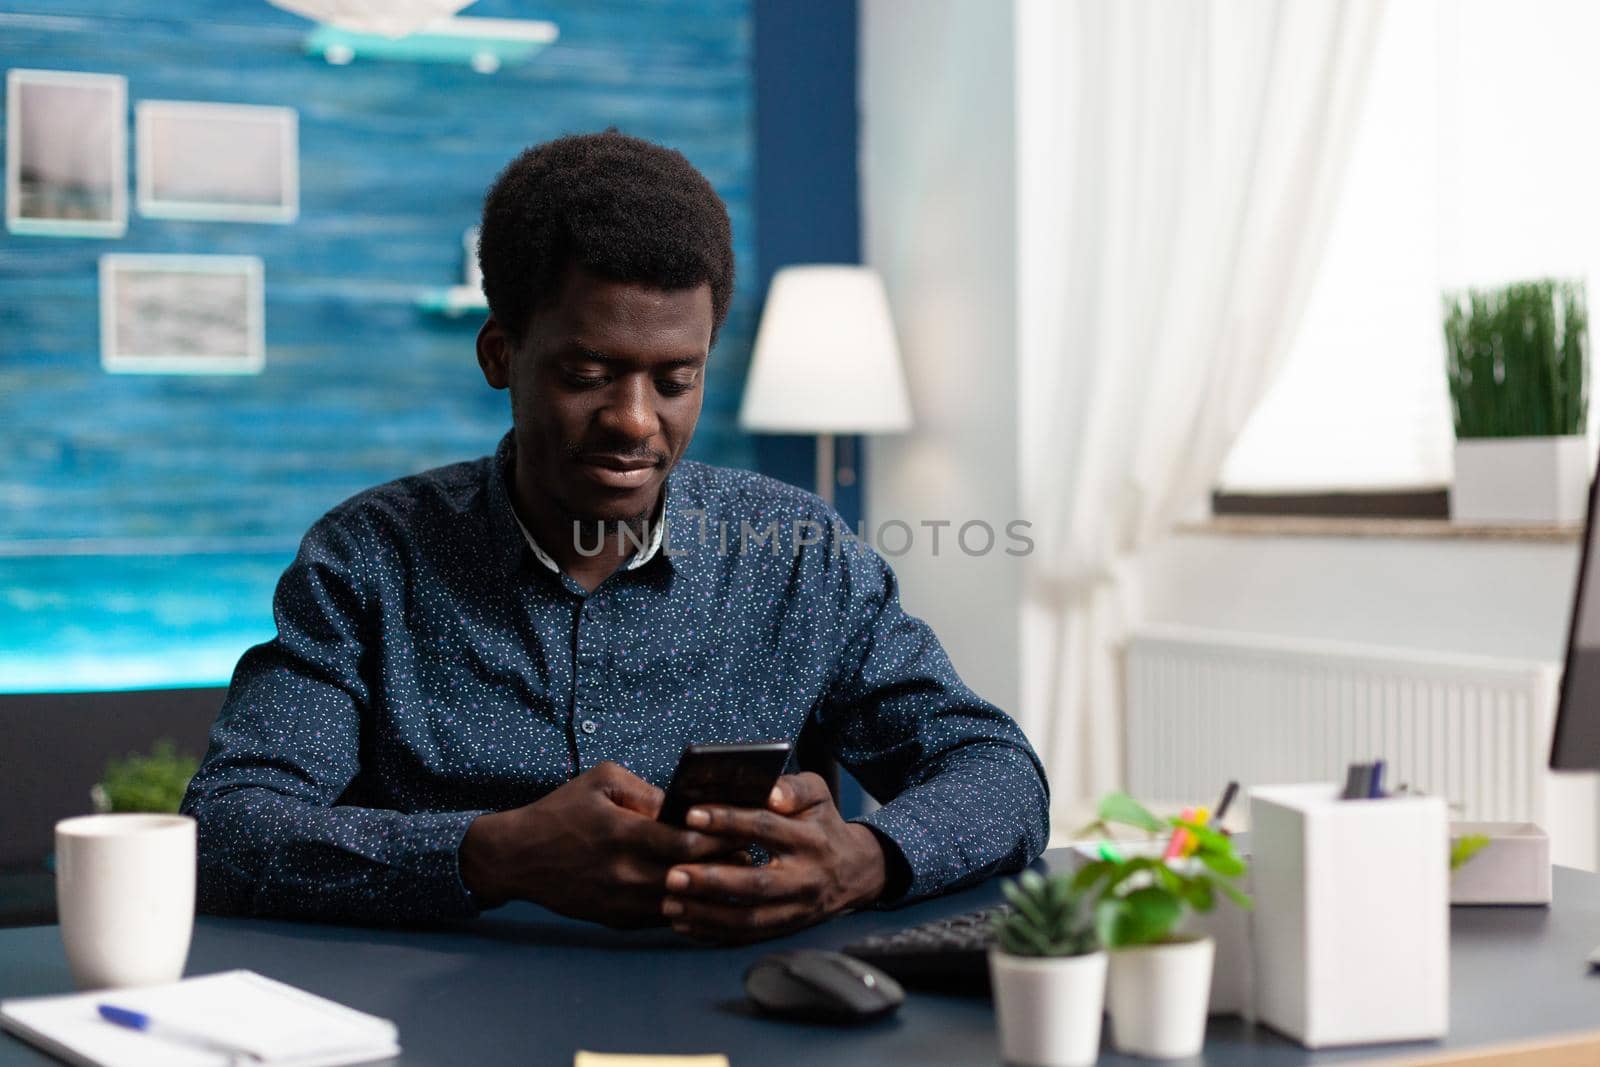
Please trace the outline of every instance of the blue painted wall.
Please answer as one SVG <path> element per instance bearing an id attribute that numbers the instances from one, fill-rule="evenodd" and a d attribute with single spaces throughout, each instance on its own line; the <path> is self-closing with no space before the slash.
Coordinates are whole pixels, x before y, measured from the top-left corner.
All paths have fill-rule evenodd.
<path id="1" fill-rule="evenodd" d="M 333 68 L 301 50 L 310 24 L 258 0 L 199 0 L 181 5 L 109 0 L 0 1 L 0 60 L 6 66 L 119 73 L 129 77 L 129 110 L 137 99 L 184 99 L 295 106 L 300 112 L 301 219 L 287 226 L 145 220 L 132 212 L 126 237 L 112 240 L 0 236 L 0 691 L 219 683 L 245 645 L 270 634 L 270 589 L 307 524 L 338 500 L 382 480 L 488 451 L 510 422 L 505 400 L 482 383 L 471 351 L 476 319 L 438 319 L 415 309 L 420 292 L 460 280 L 462 231 L 476 220 L 483 192 L 499 168 L 522 147 L 562 133 L 613 126 L 681 149 L 711 180 L 730 205 L 741 281 L 711 370 L 706 407 L 691 454 L 706 461 L 751 466 L 757 455 L 734 421 L 765 277 L 777 260 L 757 257 L 754 17 L 749 1 L 479 0 L 468 15 L 553 19 L 562 39 L 530 62 L 483 77 L 464 67 L 374 61 Z M 96 258 L 104 252 L 244 253 L 265 259 L 267 368 L 259 377 L 110 377 L 99 369 Z M 848 36 L 849 194 L 831 204 L 782 206 L 805 182 L 772 183 L 805 159 L 775 155 L 762 217 L 809 211 L 818 233 L 832 233 L 835 212 L 854 214 L 854 3 L 817 5 Z M 819 113 L 793 98 L 783 107 L 801 132 L 834 122 L 837 93 Z M 807 3 L 761 3 L 794 33 L 807 32 Z M 809 486 L 809 465 L 780 455 L 762 467 Z M 805 44 L 796 40 L 784 63 L 805 67 Z"/>
<path id="2" fill-rule="evenodd" d="M 754 11 L 754 58 L 756 182 L 757 258 L 754 285 L 763 302 L 773 274 L 785 265 L 809 263 L 855 263 L 860 261 L 857 82 L 857 0 L 756 0 Z M 815 438 L 795 435 L 760 435 L 754 439 L 759 470 L 808 488 L 815 488 Z M 862 455 L 858 437 L 845 446 L 854 450 L 856 480 L 836 487 L 836 506 L 847 523 L 861 520 Z M 841 773 L 839 805 L 848 818 L 862 812 L 866 794 L 848 773 Z"/>
<path id="3" fill-rule="evenodd" d="M 857 0 L 757 0 L 754 9 L 754 62 L 757 230 L 760 235 L 753 286 L 763 301 L 773 273 L 785 265 L 809 263 L 858 263 L 861 255 L 858 170 L 857 54 Z M 759 469 L 809 489 L 816 487 L 814 437 L 763 434 L 754 440 Z M 849 523 L 861 520 L 862 454 L 858 439 L 841 445 L 854 451 L 856 480 L 837 487 L 836 506 Z"/>

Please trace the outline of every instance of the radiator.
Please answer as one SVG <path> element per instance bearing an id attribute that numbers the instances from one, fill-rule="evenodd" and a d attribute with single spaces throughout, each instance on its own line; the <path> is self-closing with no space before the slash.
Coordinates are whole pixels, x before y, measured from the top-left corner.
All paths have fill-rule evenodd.
<path id="1" fill-rule="evenodd" d="M 1569 796 L 1545 769 L 1559 679 L 1558 665 L 1169 628 L 1145 628 L 1130 640 L 1125 667 L 1128 785 L 1134 795 L 1162 805 L 1194 803 L 1217 795 L 1221 784 L 1233 778 L 1243 785 L 1343 780 L 1348 763 L 1384 758 L 1390 787 L 1403 784 L 1449 799 L 1456 819 L 1534 821 L 1570 838 L 1557 852 L 1569 862 L 1593 867 L 1593 791 Z"/>

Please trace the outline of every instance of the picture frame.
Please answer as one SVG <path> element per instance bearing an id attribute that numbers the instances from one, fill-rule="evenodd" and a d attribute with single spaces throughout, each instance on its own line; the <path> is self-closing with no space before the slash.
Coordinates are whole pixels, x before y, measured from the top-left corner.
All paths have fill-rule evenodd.
<path id="1" fill-rule="evenodd" d="M 127 228 L 127 81 L 122 75 L 13 68 L 6 73 L 5 201 L 6 228 L 11 233 L 71 237 L 121 237 Z"/>
<path id="2" fill-rule="evenodd" d="M 143 217 L 287 224 L 297 219 L 299 206 L 298 111 L 290 107 L 141 99 L 135 106 L 137 158 L 137 207 Z"/>
<path id="3" fill-rule="evenodd" d="M 264 269 L 261 259 L 251 256 L 126 254 L 106 254 L 99 260 L 102 367 L 110 373 L 202 374 L 255 374 L 264 368 Z"/>
<path id="4" fill-rule="evenodd" d="M 464 231 L 462 240 L 464 257 L 463 286 L 482 292 L 483 278 L 479 257 L 480 225 L 473 225 Z"/>

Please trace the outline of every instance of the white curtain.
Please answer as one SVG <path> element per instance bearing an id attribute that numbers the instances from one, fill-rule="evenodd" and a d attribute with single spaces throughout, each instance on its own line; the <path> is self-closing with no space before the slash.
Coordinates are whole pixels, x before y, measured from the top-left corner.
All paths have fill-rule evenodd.
<path id="1" fill-rule="evenodd" d="M 1359 117 L 1383 0 L 1022 0 L 1018 9 L 1019 277 L 1022 502 L 1037 539 L 1024 610 L 1023 725 L 1044 755 L 1057 799 L 1068 804 L 1100 793 L 1122 777 L 1120 653 L 1138 608 L 1135 557 L 1202 499 L 1293 335 L 1320 257 Z"/>

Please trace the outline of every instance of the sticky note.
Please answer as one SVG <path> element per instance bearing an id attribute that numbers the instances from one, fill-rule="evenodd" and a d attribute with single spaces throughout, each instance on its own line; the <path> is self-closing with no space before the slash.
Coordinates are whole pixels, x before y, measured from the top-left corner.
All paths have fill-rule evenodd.
<path id="1" fill-rule="evenodd" d="M 729 1067 L 729 1062 L 725 1054 L 678 1055 L 626 1054 L 600 1053 L 580 1050 L 576 1054 L 573 1067 Z"/>

